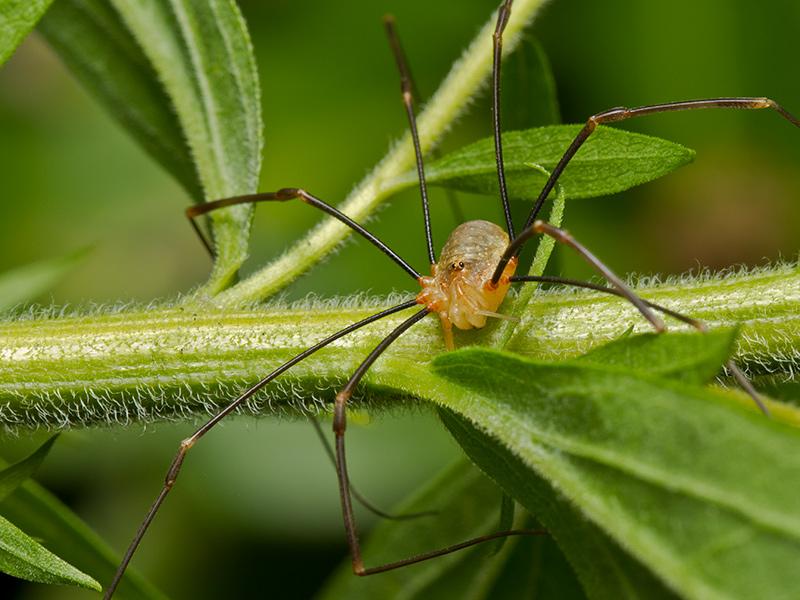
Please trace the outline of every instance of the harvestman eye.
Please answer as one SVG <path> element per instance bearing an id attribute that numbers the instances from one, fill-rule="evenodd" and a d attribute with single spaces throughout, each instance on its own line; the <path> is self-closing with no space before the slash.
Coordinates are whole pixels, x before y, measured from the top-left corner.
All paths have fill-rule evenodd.
<path id="1" fill-rule="evenodd" d="M 194 220 L 197 216 L 236 204 L 298 200 L 315 208 L 342 222 L 375 246 L 419 284 L 422 289 L 414 299 L 384 310 L 351 325 L 322 340 L 277 368 L 248 389 L 181 443 L 167 473 L 163 487 L 141 524 L 105 594 L 105 599 L 112 596 L 133 555 L 167 495 L 174 485 L 188 451 L 218 423 L 281 374 L 330 343 L 378 320 L 414 307 L 421 308 L 401 323 L 369 353 L 336 397 L 333 409 L 334 459 L 337 473 L 345 532 L 355 574 L 365 576 L 401 568 L 498 538 L 517 535 L 541 535 L 547 533 L 540 530 L 509 530 L 492 533 L 436 550 L 377 566 L 364 566 L 352 503 L 353 491 L 349 481 L 345 452 L 346 412 L 347 403 L 364 375 L 385 350 L 407 330 L 431 313 L 439 317 L 447 349 L 455 347 L 452 328 L 467 329 L 484 327 L 488 316 L 503 316 L 497 313 L 511 284 L 532 281 L 583 287 L 620 296 L 632 303 L 658 332 L 666 328 L 654 311 L 660 312 L 705 332 L 705 325 L 697 320 L 639 298 L 620 278 L 567 232 L 537 218 L 542 206 L 568 164 L 598 125 L 656 113 L 711 108 L 772 109 L 797 127 L 800 122 L 773 100 L 766 98 L 721 98 L 673 102 L 635 108 L 616 108 L 591 116 L 551 173 L 519 234 L 515 234 L 510 208 L 503 159 L 500 111 L 500 79 L 503 33 L 511 13 L 512 0 L 505 0 L 499 8 L 493 40 L 492 119 L 499 193 L 506 228 L 486 221 L 467 221 L 456 228 L 443 246 L 441 258 L 437 261 L 432 238 L 427 189 L 414 108 L 413 81 L 391 16 L 385 18 L 385 24 L 390 45 L 400 73 L 402 99 L 409 123 L 416 159 L 425 235 L 431 276 L 424 276 L 373 234 L 328 203 L 300 188 L 289 187 L 276 191 L 222 199 L 188 208 L 186 214 L 207 250 L 213 254 L 213 248 Z M 547 235 L 573 249 L 610 283 L 609 287 L 586 282 L 554 277 L 514 276 L 520 252 L 527 241 L 539 235 Z M 768 411 L 750 384 L 734 363 L 729 361 L 728 368 L 763 411 Z"/>

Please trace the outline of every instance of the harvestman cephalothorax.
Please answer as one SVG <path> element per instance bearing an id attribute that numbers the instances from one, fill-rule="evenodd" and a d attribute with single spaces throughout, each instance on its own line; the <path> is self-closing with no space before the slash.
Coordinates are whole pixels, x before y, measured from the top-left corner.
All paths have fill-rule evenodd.
<path id="1" fill-rule="evenodd" d="M 512 283 L 533 282 L 554 283 L 587 288 L 624 297 L 660 332 L 666 328 L 654 311 L 659 311 L 703 331 L 706 327 L 699 321 L 639 298 L 623 281 L 567 232 L 537 218 L 545 201 L 571 160 L 598 125 L 656 113 L 711 108 L 757 109 L 770 108 L 799 128 L 800 121 L 769 98 L 734 97 L 683 101 L 633 108 L 615 108 L 591 116 L 552 171 L 520 232 L 515 234 L 510 209 L 503 160 L 500 111 L 500 71 L 503 33 L 511 12 L 513 0 L 505 0 L 499 8 L 493 37 L 492 116 L 498 182 L 506 229 L 487 221 L 468 221 L 458 226 L 447 240 L 437 261 L 432 238 L 427 189 L 415 117 L 412 78 L 391 17 L 385 19 L 386 29 L 400 74 L 402 95 L 415 152 L 431 276 L 424 276 L 378 238 L 335 208 L 303 189 L 286 188 L 271 192 L 222 199 L 186 209 L 187 216 L 209 252 L 213 254 L 212 246 L 193 219 L 214 210 L 238 204 L 277 201 L 299 200 L 320 210 L 343 223 L 368 240 L 422 286 L 415 299 L 384 310 L 349 326 L 317 343 L 279 367 L 248 389 L 181 443 L 179 449 L 168 470 L 163 487 L 139 528 L 105 594 L 106 599 L 111 597 L 146 531 L 176 480 L 188 450 L 219 422 L 282 373 L 333 341 L 382 318 L 416 306 L 423 307 L 398 326 L 368 355 L 336 396 L 333 421 L 335 460 L 345 530 L 354 573 L 361 576 L 380 573 L 423 561 L 497 538 L 514 535 L 538 535 L 546 532 L 538 530 L 507 530 L 471 539 L 455 545 L 381 565 L 366 567 L 363 562 L 352 504 L 354 493 L 349 482 L 345 450 L 346 412 L 348 400 L 369 368 L 399 336 L 430 313 L 439 316 L 447 349 L 454 348 L 452 328 L 467 329 L 484 327 L 488 318 L 503 316 L 497 313 Z M 547 235 L 575 250 L 610 283 L 609 287 L 581 281 L 552 277 L 514 276 L 519 254 L 527 241 L 538 235 Z M 730 361 L 727 366 L 764 413 L 768 411 L 748 381 Z"/>

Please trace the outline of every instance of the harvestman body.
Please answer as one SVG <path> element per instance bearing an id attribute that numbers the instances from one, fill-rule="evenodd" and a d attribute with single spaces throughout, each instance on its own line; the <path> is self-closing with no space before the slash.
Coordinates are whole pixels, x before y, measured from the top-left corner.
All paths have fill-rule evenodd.
<path id="1" fill-rule="evenodd" d="M 511 218 L 504 170 L 499 109 L 502 36 L 510 15 L 513 0 L 505 0 L 499 8 L 495 33 L 492 87 L 493 105 L 493 127 L 499 189 L 505 218 L 506 230 L 488 221 L 469 221 L 457 227 L 447 240 L 437 262 L 432 240 L 426 183 L 414 111 L 411 76 L 391 16 L 385 22 L 389 39 L 401 76 L 401 89 L 415 151 L 431 275 L 423 276 L 379 239 L 332 206 L 301 189 L 294 188 L 218 200 L 186 209 L 187 216 L 209 252 L 213 254 L 212 246 L 194 221 L 195 217 L 217 209 L 237 204 L 296 199 L 319 209 L 350 227 L 382 251 L 420 284 L 422 289 L 414 299 L 387 309 L 351 325 L 314 345 L 279 367 L 248 389 L 183 442 L 169 469 L 162 489 L 139 528 L 105 594 L 105 598 L 111 597 L 152 520 L 175 482 L 188 450 L 220 421 L 274 379 L 299 362 L 337 339 L 382 318 L 421 304 L 423 308 L 400 324 L 367 356 L 336 397 L 334 408 L 335 460 L 346 535 L 355 575 L 370 575 L 416 563 L 496 538 L 513 535 L 539 535 L 544 531 L 510 530 L 479 537 L 448 547 L 383 565 L 367 568 L 363 565 L 351 497 L 357 496 L 349 483 L 344 444 L 347 403 L 357 385 L 374 362 L 404 332 L 431 312 L 439 316 L 448 350 L 454 347 L 452 328 L 467 329 L 484 327 L 488 318 L 503 316 L 496 312 L 503 301 L 512 283 L 533 281 L 571 285 L 623 296 L 633 304 L 658 332 L 664 330 L 664 323 L 653 313 L 654 309 L 705 331 L 701 322 L 639 298 L 620 278 L 566 232 L 537 218 L 539 211 L 569 162 L 598 125 L 655 113 L 706 108 L 772 109 L 799 128 L 800 122 L 779 105 L 768 98 L 722 98 L 676 102 L 636 108 L 616 108 L 591 116 L 549 176 L 521 232 L 516 236 Z M 573 248 L 610 283 L 612 287 L 553 277 L 514 276 L 519 253 L 528 240 L 542 233 Z M 729 362 L 728 367 L 766 415 L 767 410 L 750 384 L 733 363 Z"/>

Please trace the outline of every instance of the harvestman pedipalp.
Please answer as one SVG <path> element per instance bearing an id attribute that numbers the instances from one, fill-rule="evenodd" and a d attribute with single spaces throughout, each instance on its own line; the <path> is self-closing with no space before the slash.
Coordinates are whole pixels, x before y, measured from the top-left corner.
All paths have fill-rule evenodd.
<path id="1" fill-rule="evenodd" d="M 565 231 L 537 218 L 542 206 L 570 161 L 598 125 L 655 113 L 706 108 L 772 109 L 799 128 L 800 122 L 779 105 L 768 98 L 721 98 L 675 102 L 635 108 L 616 108 L 591 116 L 551 173 L 519 235 L 515 235 L 504 171 L 500 111 L 500 79 L 503 32 L 510 16 L 513 0 L 505 0 L 499 7 L 493 41 L 492 115 L 499 191 L 505 219 L 506 231 L 487 221 L 469 221 L 457 227 L 449 237 L 437 262 L 432 239 L 429 206 L 421 149 L 416 124 L 411 76 L 391 16 L 385 22 L 388 36 L 400 73 L 403 103 L 408 117 L 415 153 L 431 276 L 423 276 L 382 241 L 331 205 L 300 188 L 285 188 L 277 191 L 222 199 L 187 208 L 186 214 L 206 248 L 213 254 L 213 248 L 193 219 L 214 210 L 238 204 L 277 201 L 299 200 L 324 212 L 348 226 L 378 248 L 423 287 L 416 298 L 385 310 L 352 324 L 315 344 L 279 367 L 248 389 L 181 443 L 178 451 L 169 468 L 161 491 L 142 522 L 105 594 L 106 599 L 111 597 L 150 524 L 176 480 L 188 450 L 213 427 L 274 379 L 321 348 L 358 329 L 385 317 L 420 304 L 424 307 L 399 325 L 367 356 L 336 397 L 334 408 L 335 459 L 345 530 L 356 575 L 370 575 L 416 563 L 490 540 L 511 535 L 537 535 L 545 532 L 538 530 L 508 530 L 474 538 L 458 544 L 375 567 L 364 567 L 351 500 L 352 489 L 349 481 L 345 455 L 346 405 L 354 390 L 370 367 L 388 347 L 409 328 L 432 312 L 439 316 L 448 350 L 453 348 L 452 326 L 462 329 L 482 328 L 489 317 L 501 316 L 496 312 L 512 283 L 533 281 L 577 286 L 622 296 L 632 303 L 658 332 L 664 330 L 663 322 L 652 311 L 660 311 L 702 331 L 706 328 L 700 321 L 641 299 L 605 265 Z M 519 254 L 527 240 L 539 234 L 547 235 L 575 250 L 610 283 L 612 287 L 553 277 L 514 276 Z M 765 414 L 766 408 L 747 380 L 732 362 L 727 365 Z"/>

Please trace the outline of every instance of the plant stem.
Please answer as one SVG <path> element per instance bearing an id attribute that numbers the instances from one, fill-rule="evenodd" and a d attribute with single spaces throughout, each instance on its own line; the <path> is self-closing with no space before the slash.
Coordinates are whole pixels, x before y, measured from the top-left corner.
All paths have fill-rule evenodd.
<path id="1" fill-rule="evenodd" d="M 492 37 L 496 17 L 494 14 L 480 31 L 447 76 L 418 118 L 421 146 L 424 153 L 431 150 L 468 105 L 471 98 L 480 91 L 491 71 Z M 240 283 L 216 296 L 213 301 L 218 305 L 230 307 L 264 299 L 274 294 L 314 265 L 353 231 L 337 221 L 326 219 L 277 259 Z M 413 166 L 414 156 L 410 138 L 407 133 L 389 152 L 338 208 L 353 219 L 362 222 L 392 193 L 412 181 L 403 182 L 401 176 Z M 546 0 L 519 0 L 515 5 L 503 39 L 506 51 L 511 52 L 516 45 L 522 31 L 532 20 Z"/>
<path id="2" fill-rule="evenodd" d="M 140 309 L 125 309 L 74 316 L 39 316 L 7 321 L 0 326 L 0 420 L 5 427 L 46 425 L 56 427 L 175 418 L 212 410 L 234 398 L 243 385 L 253 382 L 323 337 L 389 305 L 397 299 L 370 302 L 358 297 L 324 305 L 297 307 L 277 306 L 235 310 L 204 309 L 193 312 L 183 305 Z M 790 380 L 796 370 L 800 340 L 800 269 L 786 265 L 765 270 L 639 288 L 644 297 L 707 321 L 713 327 L 743 324 L 737 361 L 754 374 L 780 374 Z M 529 304 L 507 349 L 535 358 L 549 360 L 571 357 L 625 333 L 632 325 L 638 331 L 648 331 L 637 312 L 620 299 L 594 293 L 559 290 L 540 294 Z M 327 401 L 368 352 L 408 313 L 404 312 L 359 330 L 307 359 L 271 385 L 247 410 L 261 414 L 317 410 L 320 402 Z M 368 395 L 380 403 L 397 405 L 398 398 L 410 396 L 409 373 L 426 374 L 428 361 L 445 350 L 437 319 L 425 319 L 397 341 L 371 370 L 366 379 Z M 500 331 L 495 324 L 484 329 L 456 333 L 457 345 L 492 344 Z"/>
<path id="3" fill-rule="evenodd" d="M 515 332 L 519 322 L 515 319 L 521 319 L 527 306 L 540 285 L 532 282 L 525 285 L 518 294 L 510 314 L 515 320 L 507 322 L 501 326 L 498 347 L 503 348 L 509 343 Z M 536 252 L 534 258 L 528 271 L 528 275 L 535 276 L 543 275 L 555 246 L 555 239 L 548 236 L 540 236 Z M 558 184 L 551 209 L 547 219 L 550 224 L 556 227 L 561 227 L 565 208 L 566 198 L 563 188 Z M 532 168 L 542 171 L 549 178 L 550 172 L 538 165 L 531 164 Z"/>

